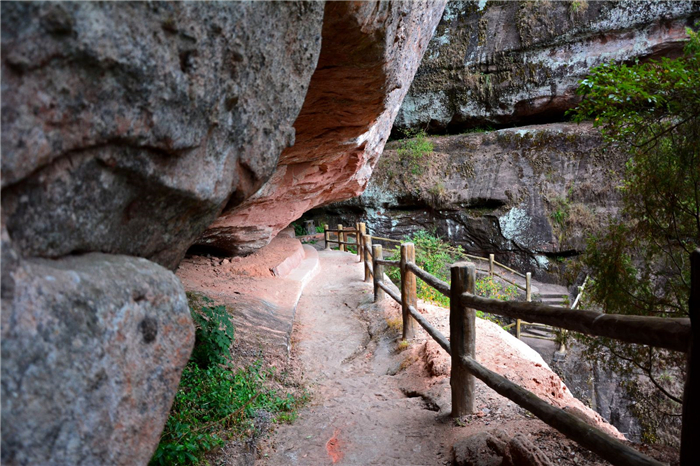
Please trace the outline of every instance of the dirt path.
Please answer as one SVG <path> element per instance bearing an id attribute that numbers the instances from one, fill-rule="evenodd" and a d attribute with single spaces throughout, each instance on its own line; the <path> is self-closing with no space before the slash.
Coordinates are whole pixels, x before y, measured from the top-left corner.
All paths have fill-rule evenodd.
<path id="1" fill-rule="evenodd" d="M 355 255 L 325 250 L 320 256 L 322 270 L 318 278 L 309 284 L 297 306 L 296 355 L 304 371 L 304 377 L 312 392 L 313 402 L 301 411 L 297 420 L 291 425 L 280 426 L 274 434 L 261 448 L 260 465 L 320 465 L 337 463 L 359 465 L 392 464 L 446 464 L 450 444 L 436 440 L 444 437 L 447 419 L 434 411 L 428 410 L 420 397 L 408 397 L 400 390 L 398 380 L 390 374 L 396 363 L 391 354 L 393 350 L 388 339 L 372 339 L 371 316 L 364 315 L 372 297 L 371 285 L 362 282 L 362 270 Z"/>

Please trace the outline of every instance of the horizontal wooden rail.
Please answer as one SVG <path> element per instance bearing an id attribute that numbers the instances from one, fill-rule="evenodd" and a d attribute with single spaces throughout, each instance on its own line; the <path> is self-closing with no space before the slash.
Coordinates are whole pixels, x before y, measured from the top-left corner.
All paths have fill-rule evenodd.
<path id="1" fill-rule="evenodd" d="M 387 260 L 381 259 L 382 260 L 377 260 L 377 263 L 381 265 L 396 267 L 399 267 L 400 265 L 400 261 Z"/>
<path id="2" fill-rule="evenodd" d="M 480 297 L 465 293 L 461 295 L 462 305 L 501 316 L 520 319 L 550 325 L 591 335 L 612 338 L 631 343 L 641 344 L 683 352 L 688 352 L 691 333 L 691 327 L 689 318 L 667 318 L 606 314 L 585 310 L 574 310 L 530 302 L 509 302 Z"/>
<path id="3" fill-rule="evenodd" d="M 397 294 L 389 287 L 382 281 L 380 281 L 379 283 L 378 281 L 378 286 L 384 290 L 387 294 L 397 302 L 400 304 L 401 302 L 401 297 Z"/>
<path id="4" fill-rule="evenodd" d="M 373 236 L 369 236 L 373 239 L 377 239 L 376 240 L 392 242 L 399 243 L 399 244 L 403 242 L 399 240 L 390 239 L 388 238 Z"/>
<path id="5" fill-rule="evenodd" d="M 431 325 L 418 311 L 415 307 L 409 305 L 408 309 L 410 313 L 413 317 L 440 346 L 449 354 L 451 354 L 450 344 L 446 337 Z"/>
<path id="6" fill-rule="evenodd" d="M 522 278 L 526 278 L 525 274 L 523 274 L 499 262 L 495 261 L 494 260 L 494 264 L 519 276 Z"/>
<path id="7" fill-rule="evenodd" d="M 341 241 L 330 239 L 329 242 L 332 243 L 347 245 L 351 245 L 354 246 L 359 244 L 355 242 Z"/>
<path id="8" fill-rule="evenodd" d="M 470 357 L 464 357 L 460 359 L 471 373 L 495 391 L 528 410 L 544 422 L 580 444 L 616 465 L 623 465 L 638 466 L 642 465 L 659 466 L 663 464 L 641 453 L 620 441 L 561 409 L 553 406 L 542 400 L 534 394 L 494 372 L 487 369 Z"/>
<path id="9" fill-rule="evenodd" d="M 359 230 L 353 229 L 341 229 L 343 230 L 337 229 L 328 229 L 324 231 L 326 231 L 332 233 L 354 234 L 360 233 L 359 232 Z"/>
<path id="10" fill-rule="evenodd" d="M 513 285 L 522 290 L 526 290 L 526 287 L 525 287 L 506 278 L 504 276 L 497 272 L 495 272 L 495 275 L 499 277 L 501 279 Z"/>
<path id="11" fill-rule="evenodd" d="M 484 261 L 488 262 L 488 260 L 490 259 L 486 258 L 463 253 L 462 255 L 466 258 L 474 259 L 477 260 Z"/>
<path id="12" fill-rule="evenodd" d="M 408 263 L 407 266 L 415 275 L 434 288 L 445 296 L 450 297 L 450 286 L 445 282 L 441 280 L 429 273 L 425 271 L 413 263 Z"/>

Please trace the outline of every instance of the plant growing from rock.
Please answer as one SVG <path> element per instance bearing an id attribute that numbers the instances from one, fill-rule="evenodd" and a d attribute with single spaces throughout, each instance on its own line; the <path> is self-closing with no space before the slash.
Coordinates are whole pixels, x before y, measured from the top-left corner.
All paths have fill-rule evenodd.
<path id="1" fill-rule="evenodd" d="M 579 93 L 585 97 L 574 113 L 574 120 L 593 119 L 610 147 L 624 148 L 629 158 L 618 182 L 623 204 L 619 218 L 611 220 L 606 231 L 590 238 L 582 261 L 594 278 L 589 287 L 589 298 L 608 313 L 677 317 L 687 317 L 690 277 L 689 253 L 700 245 L 700 38 L 688 28 L 689 41 L 682 57 L 629 65 L 606 64 L 595 68 L 590 76 L 581 82 Z M 585 339 L 589 356 L 623 374 L 644 374 L 655 390 L 643 396 L 636 390 L 636 395 L 657 408 L 645 412 L 676 414 L 679 410 L 681 384 L 685 376 L 685 358 L 681 354 L 603 339 Z M 646 440 L 654 440 L 660 425 L 657 419 L 647 425 Z"/>

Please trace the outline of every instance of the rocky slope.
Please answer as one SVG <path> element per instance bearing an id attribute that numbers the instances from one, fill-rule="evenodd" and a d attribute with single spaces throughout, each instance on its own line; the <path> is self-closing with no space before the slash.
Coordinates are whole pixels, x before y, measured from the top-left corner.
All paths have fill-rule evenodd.
<path id="1" fill-rule="evenodd" d="M 585 238 L 617 211 L 618 194 L 606 175 L 622 162 L 616 154 L 600 149 L 600 135 L 591 125 L 556 123 L 490 132 L 428 138 L 434 147 L 434 153 L 416 157 L 398 150 L 404 143 L 399 141 L 388 144 L 367 189 L 361 197 L 310 211 L 305 217 L 315 218 L 317 223 L 346 224 L 364 221 L 373 235 L 396 238 L 421 230 L 433 231 L 454 243 L 462 245 L 466 251 L 484 256 L 494 252 L 496 259 L 524 271 L 532 271 L 534 276 L 543 281 L 557 281 L 559 260 L 578 252 L 585 246 Z"/>
<path id="2" fill-rule="evenodd" d="M 321 55 L 300 114 L 294 125 L 296 132 L 296 143 L 282 153 L 278 166 L 269 182 L 256 194 L 238 207 L 226 210 L 197 241 L 197 245 L 223 255 L 248 254 L 265 245 L 281 230 L 308 210 L 321 204 L 347 199 L 360 194 L 364 189 L 387 140 L 396 114 L 441 15 L 445 0 L 426 2 L 405 2 L 369 3 L 331 2 L 326 7 Z"/>
<path id="3" fill-rule="evenodd" d="M 194 331 L 182 286 L 172 272 L 192 244 L 221 212 L 254 211 L 255 215 L 231 234 L 253 225 L 258 246 L 309 205 L 360 191 L 383 147 L 396 112 L 444 6 L 441 1 L 415 4 L 229 3 L 2 3 L 2 464 L 145 464 L 154 450 L 192 344 Z M 310 181 L 299 193 L 308 197 L 291 209 L 282 193 L 302 178 Z M 268 204 L 244 203 L 274 174 L 273 181 L 256 198 L 273 191 Z M 319 187 L 333 180 L 343 182 L 313 200 Z M 271 219 L 260 213 L 271 206 L 278 210 Z M 354 90 L 344 96 L 333 91 L 342 88 Z"/>
<path id="4" fill-rule="evenodd" d="M 691 26 L 700 16 L 700 2 L 688 1 L 592 1 L 586 0 L 544 1 L 470 1 L 450 2 L 431 42 L 397 118 L 395 129 L 426 127 L 429 131 L 457 132 L 469 127 L 532 124 L 538 121 L 557 121 L 578 100 L 574 92 L 578 83 L 592 67 L 605 62 L 623 62 L 678 54 L 683 46 L 686 26 Z"/>

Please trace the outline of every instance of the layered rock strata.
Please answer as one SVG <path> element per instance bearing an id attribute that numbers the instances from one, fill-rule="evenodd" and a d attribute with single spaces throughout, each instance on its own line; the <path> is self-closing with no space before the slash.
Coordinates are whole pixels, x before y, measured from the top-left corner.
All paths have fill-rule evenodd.
<path id="1" fill-rule="evenodd" d="M 540 281 L 558 280 L 558 259 L 578 253 L 584 248 L 587 236 L 597 230 L 618 208 L 619 194 L 607 176 L 623 163 L 619 155 L 601 148 L 601 137 L 591 125 L 557 123 L 488 132 L 430 138 L 435 152 L 416 158 L 399 151 L 402 142 L 390 143 L 376 168 L 367 190 L 358 198 L 313 210 L 305 216 L 319 223 L 348 224 L 364 221 L 373 235 L 398 238 L 420 230 L 432 231 L 472 253 L 485 256 L 493 252 L 498 260 L 524 271 L 531 271 Z"/>
<path id="2" fill-rule="evenodd" d="M 395 129 L 421 128 L 439 132 L 456 132 L 475 126 L 532 124 L 538 121 L 558 121 L 578 100 L 574 90 L 592 67 L 607 62 L 626 62 L 679 54 L 686 40 L 685 28 L 700 18 L 700 2 L 688 1 L 590 1 L 586 0 L 546 1 L 466 1 L 449 3 L 396 119 Z"/>
<path id="3" fill-rule="evenodd" d="M 293 124 L 301 108 L 320 51 L 323 4 L 302 2 L 267 3 L 2 3 L 2 464 L 50 464 L 146 464 L 156 446 L 193 343 L 194 331 L 183 287 L 172 271 L 197 236 L 225 209 L 234 207 L 256 192 L 273 172 L 283 149 L 294 144 Z"/>
<path id="4" fill-rule="evenodd" d="M 390 133 L 394 119 L 444 8 L 445 0 L 425 2 L 398 2 L 376 3 L 352 2 L 330 2 L 326 5 L 323 32 L 323 44 L 317 70 L 314 74 L 301 112 L 295 123 L 296 139 L 295 145 L 283 152 L 278 166 L 269 182 L 256 194 L 238 207 L 225 210 L 196 243 L 220 254 L 236 255 L 249 254 L 269 242 L 279 231 L 313 207 L 359 195 L 365 187 Z"/>

